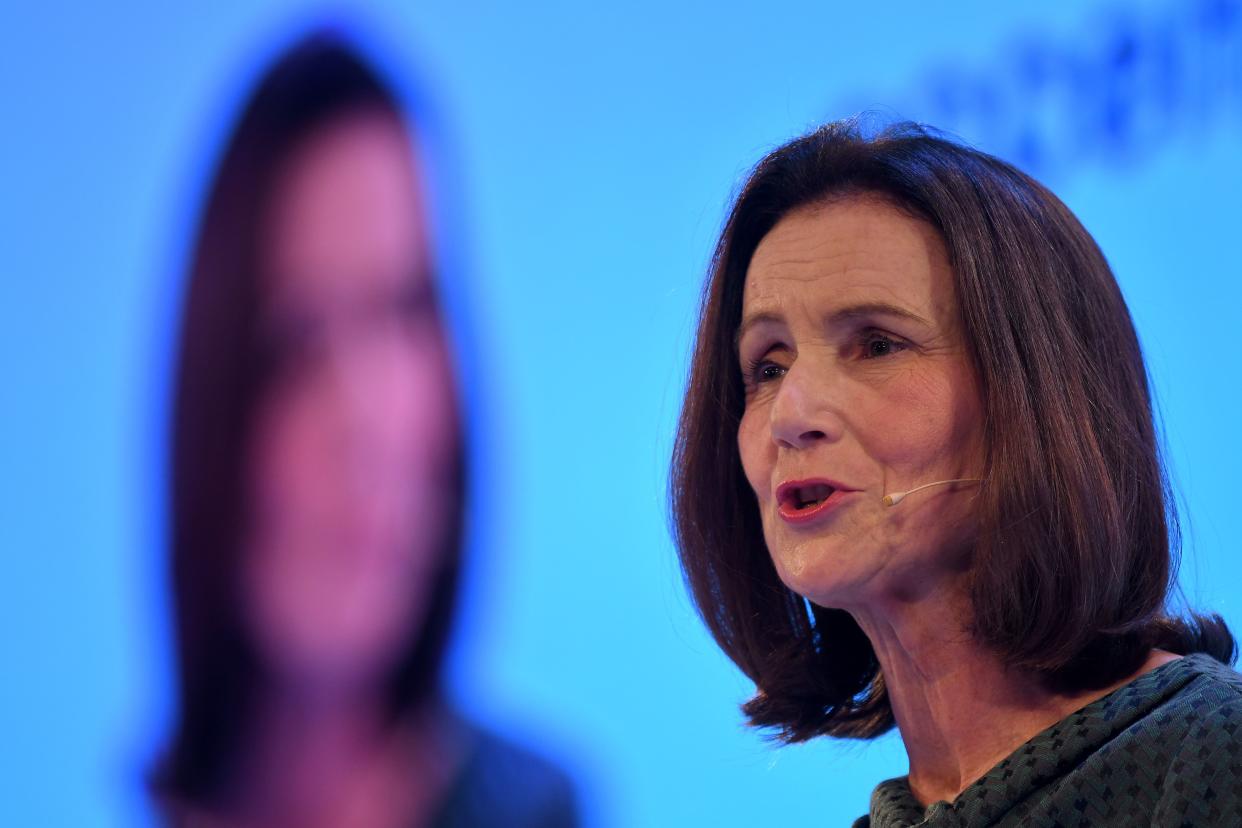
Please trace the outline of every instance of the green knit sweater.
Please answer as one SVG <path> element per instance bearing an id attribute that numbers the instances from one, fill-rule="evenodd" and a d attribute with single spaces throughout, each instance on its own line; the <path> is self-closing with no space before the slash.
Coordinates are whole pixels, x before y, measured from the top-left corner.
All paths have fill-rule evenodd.
<path id="1" fill-rule="evenodd" d="M 1096 828 L 1147 826 L 1182 828 L 1189 826 L 1242 827 L 1242 676 L 1205 654 L 1195 654 L 1164 664 L 1076 712 L 1031 739 L 958 796 L 953 803 L 937 802 L 925 808 L 911 795 L 906 776 L 881 783 L 872 794 L 869 815 L 857 819 L 853 828 L 973 828 L 985 826 L 1021 826 L 1032 828 Z"/>

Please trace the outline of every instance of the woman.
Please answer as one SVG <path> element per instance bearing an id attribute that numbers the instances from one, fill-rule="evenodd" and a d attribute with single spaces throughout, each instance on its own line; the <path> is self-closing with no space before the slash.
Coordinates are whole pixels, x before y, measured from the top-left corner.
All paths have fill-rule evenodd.
<path id="1" fill-rule="evenodd" d="M 706 293 L 673 462 L 671 490 L 677 545 L 696 603 L 719 645 L 756 684 L 757 694 L 743 708 L 753 725 L 775 728 L 791 743 L 822 735 L 870 739 L 897 725 L 909 757 L 909 775 L 880 784 L 860 825 L 1238 825 L 1242 786 L 1234 772 L 1242 755 L 1242 679 L 1231 670 L 1235 641 L 1219 617 L 1178 617 L 1168 609 L 1178 531 L 1153 425 L 1145 368 L 1129 314 L 1106 261 L 1086 231 L 1054 195 L 1006 163 L 904 124 L 870 137 L 843 121 L 782 146 L 759 163 L 737 199 L 717 247 Z"/>
<path id="2" fill-rule="evenodd" d="M 442 698 L 437 687 L 457 590 L 465 483 L 460 412 L 433 278 L 435 263 L 422 166 L 394 95 L 341 41 L 320 34 L 295 47 L 268 73 L 250 100 L 222 159 L 199 229 L 182 323 L 172 442 L 172 543 L 180 701 L 175 733 L 155 776 L 156 793 L 171 823 L 250 826 L 568 826 L 576 823 L 572 790 L 560 770 L 464 721 Z"/>

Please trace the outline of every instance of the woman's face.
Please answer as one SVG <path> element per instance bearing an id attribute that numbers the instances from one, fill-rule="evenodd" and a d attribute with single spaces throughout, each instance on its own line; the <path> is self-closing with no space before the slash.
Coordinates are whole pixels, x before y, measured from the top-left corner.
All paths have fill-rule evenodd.
<path id="1" fill-rule="evenodd" d="M 245 617 L 262 657 L 274 678 L 314 690 L 373 683 L 383 675 L 422 619 L 453 507 L 450 485 L 457 441 L 449 363 L 428 272 L 429 254 L 417 169 L 405 132 L 390 115 L 360 111 L 326 125 L 300 145 L 277 180 L 261 237 L 264 296 L 261 325 L 271 369 L 253 426 L 248 462 L 249 525 L 242 572 Z"/>
<path id="2" fill-rule="evenodd" d="M 953 279 L 944 245 L 935 229 L 876 198 L 856 197 L 797 210 L 781 220 L 759 245 L 747 270 L 738 348 L 747 397 L 737 439 L 745 474 L 757 497 L 766 543 L 783 582 L 818 605 L 850 610 L 877 606 L 888 600 L 912 600 L 948 585 L 967 568 L 974 532 L 971 486 L 938 486 L 912 495 L 894 507 L 883 506 L 882 496 L 934 481 L 978 477 L 983 462 L 980 394 L 962 339 Z"/>

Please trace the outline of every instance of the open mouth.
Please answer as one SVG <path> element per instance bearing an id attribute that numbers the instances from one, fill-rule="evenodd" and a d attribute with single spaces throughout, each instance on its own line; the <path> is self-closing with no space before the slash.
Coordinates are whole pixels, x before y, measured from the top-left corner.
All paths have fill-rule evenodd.
<path id="1" fill-rule="evenodd" d="M 778 492 L 778 501 L 782 511 L 797 513 L 813 511 L 825 502 L 837 490 L 825 483 L 814 482 L 813 483 L 789 484 L 782 486 Z"/>

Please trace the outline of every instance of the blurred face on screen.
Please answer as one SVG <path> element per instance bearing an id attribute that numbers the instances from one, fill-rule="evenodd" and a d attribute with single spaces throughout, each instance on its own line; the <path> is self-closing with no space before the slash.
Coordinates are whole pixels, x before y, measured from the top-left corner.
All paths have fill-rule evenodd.
<path id="1" fill-rule="evenodd" d="M 250 515 L 243 567 L 243 612 L 261 658 L 272 678 L 312 691 L 364 686 L 380 679 L 421 623 L 453 507 L 450 485 L 456 438 L 448 355 L 427 269 L 430 259 L 416 163 L 406 134 L 391 115 L 362 111 L 344 116 L 313 133 L 289 159 L 274 188 L 259 252 L 265 294 L 261 327 L 271 365 L 252 428 L 248 460 Z"/>

